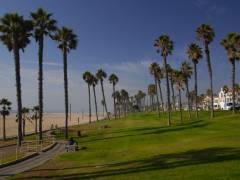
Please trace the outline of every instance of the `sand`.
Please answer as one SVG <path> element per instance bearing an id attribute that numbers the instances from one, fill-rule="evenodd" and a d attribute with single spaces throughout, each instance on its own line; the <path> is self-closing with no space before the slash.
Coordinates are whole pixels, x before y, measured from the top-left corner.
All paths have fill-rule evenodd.
<path id="1" fill-rule="evenodd" d="M 65 114 L 63 113 L 45 113 L 43 119 L 43 130 L 47 130 L 51 129 L 52 124 L 55 127 L 56 124 L 59 127 L 64 127 L 65 125 Z M 12 114 L 6 118 L 6 136 L 9 137 L 17 136 L 17 127 L 16 116 L 13 114 Z M 78 117 L 79 119 L 79 124 L 84 124 L 89 122 L 89 119 L 88 114 L 83 114 L 73 113 L 72 112 L 71 117 L 68 122 L 69 126 L 76 125 L 78 125 Z M 33 121 L 26 121 L 26 134 L 29 134 L 35 132 L 35 122 Z M 3 130 L 3 121 L 1 116 L 0 121 L 0 139 L 2 138 Z M 97 119 L 96 118 L 93 114 L 92 116 L 92 121 L 94 121 Z M 98 118 L 100 119 L 103 117 L 101 116 Z"/>

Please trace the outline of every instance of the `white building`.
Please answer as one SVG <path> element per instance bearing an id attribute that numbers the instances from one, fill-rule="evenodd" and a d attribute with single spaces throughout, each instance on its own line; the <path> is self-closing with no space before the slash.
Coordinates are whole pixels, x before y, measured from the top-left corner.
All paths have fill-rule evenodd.
<path id="1" fill-rule="evenodd" d="M 232 96 L 232 89 L 228 89 L 230 90 L 226 93 L 222 90 L 224 89 L 222 87 L 219 93 L 218 100 L 219 108 L 223 110 L 227 110 L 227 105 L 231 104 L 233 103 Z M 240 104 L 240 94 L 239 92 L 235 92 L 235 102 L 236 104 Z"/>
<path id="2" fill-rule="evenodd" d="M 214 109 L 229 110 L 229 106 L 230 108 L 232 104 L 232 89 L 228 89 L 230 90 L 226 93 L 222 90 L 224 89 L 222 87 L 217 97 L 216 95 L 214 98 Z M 210 109 L 211 105 L 211 97 L 207 96 L 204 98 L 203 105 L 203 109 L 208 110 Z M 236 104 L 240 104 L 240 92 L 235 92 L 236 96 L 235 98 L 235 102 Z"/>

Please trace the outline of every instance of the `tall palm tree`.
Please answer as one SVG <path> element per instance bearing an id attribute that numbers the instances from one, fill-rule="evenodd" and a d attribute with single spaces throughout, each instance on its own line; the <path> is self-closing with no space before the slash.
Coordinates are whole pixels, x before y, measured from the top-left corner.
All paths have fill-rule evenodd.
<path id="1" fill-rule="evenodd" d="M 196 29 L 197 39 L 203 43 L 206 57 L 207 64 L 208 70 L 210 81 L 210 88 L 212 93 L 211 94 L 211 117 L 214 117 L 214 107 L 213 90 L 212 72 L 211 60 L 210 57 L 209 45 L 213 40 L 215 36 L 215 33 L 213 29 L 210 25 L 206 24 L 202 24 Z"/>
<path id="2" fill-rule="evenodd" d="M 41 8 L 39 8 L 36 12 L 32 12 L 31 15 L 34 31 L 33 35 L 35 39 L 38 44 L 38 61 L 39 65 L 38 80 L 38 93 L 39 113 L 39 139 L 42 140 L 42 128 L 43 110 L 43 55 L 44 41 L 44 37 L 47 36 L 51 35 L 51 33 L 56 31 L 57 27 L 56 26 L 56 21 L 50 17 L 53 15 L 50 13 L 48 13 Z"/>
<path id="3" fill-rule="evenodd" d="M 192 68 L 190 64 L 186 61 L 184 61 L 183 63 L 182 61 L 181 67 L 181 71 L 184 78 L 183 78 L 185 86 L 186 86 L 186 94 L 187 98 L 188 108 L 189 119 L 191 120 L 191 112 L 190 103 L 189 88 L 189 79 L 190 79 L 193 72 L 192 73 Z"/>
<path id="4" fill-rule="evenodd" d="M 87 71 L 83 73 L 83 78 L 86 83 L 87 83 L 88 87 L 88 92 L 89 102 L 88 100 L 89 104 L 89 123 L 91 123 L 91 101 L 90 86 L 92 85 L 93 79 L 93 75 L 88 71 Z"/>
<path id="5" fill-rule="evenodd" d="M 157 50 L 157 53 L 161 53 L 159 54 L 163 57 L 165 72 L 166 79 L 167 93 L 167 98 L 168 120 L 168 125 L 171 125 L 171 117 L 170 98 L 170 94 L 169 83 L 167 67 L 167 56 L 172 54 L 173 48 L 173 42 L 170 38 L 169 36 L 164 34 L 165 35 L 161 35 L 158 39 L 155 40 L 154 46 Z"/>
<path id="6" fill-rule="evenodd" d="M 5 142 L 6 138 L 6 127 L 5 123 L 6 121 L 6 117 L 10 114 L 11 106 L 12 103 L 8 100 L 8 99 L 4 98 L 0 100 L 0 104 L 1 108 L 0 113 L 2 115 L 3 119 L 3 139 Z"/>
<path id="7" fill-rule="evenodd" d="M 95 110 L 97 121 L 99 120 L 98 117 L 98 112 L 97 101 L 95 88 L 98 82 L 98 80 L 93 74 L 92 76 L 92 83 L 94 98 L 95 106 Z"/>
<path id="8" fill-rule="evenodd" d="M 228 59 L 232 66 L 232 79 L 231 77 L 232 85 L 232 91 L 233 109 L 233 113 L 235 113 L 235 79 L 235 61 L 240 58 L 239 53 L 239 47 L 238 49 L 240 42 L 240 35 L 236 33 L 229 33 L 226 38 L 222 39 L 221 44 L 225 48 L 227 55 Z"/>
<path id="9" fill-rule="evenodd" d="M 182 89 L 183 91 L 184 77 L 181 71 L 175 70 L 173 76 L 174 82 L 175 80 L 176 89 L 178 90 L 179 104 L 180 116 L 181 114 L 180 118 L 181 116 L 181 123 L 183 122 L 182 107 L 181 92 Z"/>
<path id="10" fill-rule="evenodd" d="M 191 59 L 193 63 L 194 69 L 195 85 L 195 91 L 194 89 L 195 97 L 195 101 L 196 115 L 197 119 L 199 117 L 198 112 L 198 103 L 197 99 L 198 94 L 197 89 L 198 91 L 197 84 L 197 65 L 199 61 L 202 57 L 202 52 L 201 48 L 196 44 L 192 43 L 189 46 L 188 44 L 187 52 L 189 59 Z"/>
<path id="11" fill-rule="evenodd" d="M 158 82 L 157 72 L 157 68 L 160 66 L 155 62 L 154 62 L 150 64 L 149 68 L 150 74 L 152 74 L 154 78 L 155 86 L 157 88 L 159 80 Z M 159 108 L 160 106 L 158 94 L 158 91 L 156 91 L 157 103 L 158 116 L 160 117 L 160 108 Z"/>
<path id="12" fill-rule="evenodd" d="M 65 137 L 67 140 L 68 136 L 68 109 L 69 105 L 68 100 L 68 84 L 67 65 L 67 56 L 71 49 L 76 49 L 77 45 L 77 37 L 74 33 L 73 30 L 66 27 L 62 27 L 61 29 L 58 29 L 56 33 L 53 37 L 54 40 L 58 42 L 58 48 L 62 51 L 63 55 L 63 65 L 64 79 L 64 83 L 65 101 Z"/>
<path id="13" fill-rule="evenodd" d="M 13 52 L 15 65 L 16 90 L 17 98 L 17 103 L 18 125 L 18 143 L 19 147 L 21 145 L 22 135 L 22 111 L 21 113 L 22 107 L 21 85 L 20 64 L 20 50 L 24 50 L 24 49 L 30 42 L 29 38 L 31 34 L 32 26 L 32 25 L 31 21 L 26 20 L 22 17 L 24 16 L 20 16 L 16 13 L 12 13 L 14 14 L 5 14 L 0 20 L 0 33 L 1 31 L 0 39 L 4 45 L 8 48 L 8 50 Z"/>
<path id="14" fill-rule="evenodd" d="M 111 74 L 109 77 L 109 81 L 113 86 L 113 95 L 115 92 L 115 86 L 118 82 L 119 81 L 118 77 L 114 74 Z M 115 96 L 113 96 L 114 104 L 114 114 L 116 120 L 116 101 Z"/>
<path id="15" fill-rule="evenodd" d="M 107 108 L 105 96 L 103 84 L 104 79 L 108 77 L 107 76 L 106 72 L 101 69 L 99 69 L 96 74 L 97 79 L 100 81 L 102 93 L 104 104 L 105 110 L 108 120 L 110 120 L 109 115 Z"/>

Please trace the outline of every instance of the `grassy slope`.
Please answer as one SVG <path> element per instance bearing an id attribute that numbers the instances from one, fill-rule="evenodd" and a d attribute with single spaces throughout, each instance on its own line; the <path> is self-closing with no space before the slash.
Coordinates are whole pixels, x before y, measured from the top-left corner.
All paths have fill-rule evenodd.
<path id="1" fill-rule="evenodd" d="M 66 153 L 50 161 L 46 164 L 36 169 L 14 177 L 14 178 L 33 179 L 37 178 L 72 179 L 90 178 L 109 179 L 207 179 L 240 179 L 240 115 L 233 115 L 229 112 L 217 112 L 214 119 L 210 121 L 208 112 L 201 112 L 199 121 L 195 120 L 191 122 L 187 120 L 187 114 L 185 114 L 185 118 L 183 126 L 179 124 L 179 118 L 177 113 L 173 114 L 174 123 L 171 128 L 166 126 L 166 117 L 159 118 L 154 114 L 139 114 L 131 115 L 126 119 L 113 120 L 95 123 L 72 128 L 72 136 L 76 134 L 75 130 L 80 129 L 83 133 L 84 137 L 78 139 L 79 145 L 87 148 L 74 153 Z M 104 124 L 108 124 L 112 128 L 104 129 L 98 128 Z"/>

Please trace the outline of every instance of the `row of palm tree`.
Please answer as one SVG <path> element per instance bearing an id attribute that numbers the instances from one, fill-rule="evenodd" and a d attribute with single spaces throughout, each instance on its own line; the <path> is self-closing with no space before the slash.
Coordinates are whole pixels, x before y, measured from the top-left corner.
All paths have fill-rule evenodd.
<path id="1" fill-rule="evenodd" d="M 91 95 L 90 86 L 92 86 L 94 95 L 95 107 L 96 117 L 98 121 L 98 114 L 97 101 L 95 87 L 96 86 L 98 82 L 100 82 L 102 95 L 102 100 L 105 111 L 108 119 L 110 119 L 106 101 L 105 97 L 105 93 L 103 83 L 105 78 L 106 80 L 107 76 L 107 73 L 102 69 L 98 69 L 95 76 L 91 72 L 87 71 L 83 73 L 83 80 L 87 83 L 88 87 L 88 94 L 89 100 L 88 98 L 89 106 L 89 123 L 91 123 Z M 109 81 L 111 85 L 112 83 L 113 89 L 113 94 L 112 94 L 114 106 L 114 114 L 115 120 L 117 117 L 117 110 L 116 99 L 118 98 L 116 94 L 116 89 L 115 87 L 119 80 L 117 76 L 115 74 L 111 74 L 109 77 Z"/>
<path id="2" fill-rule="evenodd" d="M 43 59 L 44 41 L 45 37 L 49 37 L 58 43 L 58 48 L 62 51 L 63 59 L 64 81 L 65 103 L 65 138 L 68 138 L 68 88 L 67 65 L 67 57 L 70 51 L 71 50 L 77 48 L 77 37 L 74 33 L 72 29 L 66 27 L 58 28 L 56 20 L 52 19 L 52 14 L 47 12 L 40 8 L 35 12 L 30 13 L 30 19 L 26 19 L 22 16 L 16 13 L 8 13 L 3 16 L 0 20 L 0 33 L 1 31 L 0 39 L 4 45 L 6 45 L 7 49 L 13 53 L 15 65 L 16 88 L 17 104 L 18 126 L 18 145 L 20 146 L 23 139 L 22 128 L 22 99 L 21 86 L 20 63 L 20 50 L 24 51 L 24 50 L 30 42 L 30 38 L 33 37 L 38 44 L 38 61 L 39 65 L 38 82 L 38 87 L 39 121 L 39 139 L 42 140 L 42 131 L 43 109 Z"/>
<path id="3" fill-rule="evenodd" d="M 167 57 L 172 54 L 174 47 L 173 42 L 167 34 L 163 34 L 153 42 L 157 52 L 162 56 L 163 60 L 163 68 L 165 75 L 166 81 L 167 101 L 168 121 L 168 125 L 172 124 L 171 123 L 171 113 L 170 92 L 169 81 L 170 79 L 172 90 L 172 95 L 173 107 L 175 104 L 174 92 L 173 83 L 173 73 L 172 69 L 168 66 L 167 61 Z M 213 29 L 210 25 L 206 24 L 201 24 L 196 30 L 196 39 L 200 41 L 203 45 L 203 47 L 205 54 L 207 65 L 210 82 L 210 88 L 209 88 L 211 100 L 211 117 L 214 118 L 213 94 L 213 75 L 211 61 L 209 46 L 214 39 L 215 33 Z M 229 33 L 226 38 L 222 39 L 221 44 L 225 48 L 229 61 L 232 66 L 232 78 L 233 100 L 233 112 L 235 112 L 235 87 L 234 89 L 235 81 L 235 60 L 238 60 L 240 57 L 240 35 L 237 33 Z M 202 48 L 196 43 L 190 43 L 187 48 L 187 52 L 188 58 L 192 60 L 194 72 L 194 77 L 195 83 L 194 88 L 196 116 L 197 118 L 199 117 L 198 112 L 198 104 L 197 69 L 197 65 L 199 61 L 203 56 Z M 188 85 L 191 74 L 187 73 L 184 78 L 184 83 L 186 87 L 187 95 L 189 97 L 189 87 Z M 190 71 L 189 67 L 186 63 L 182 65 L 182 71 Z M 150 71 L 154 76 L 155 80 L 156 78 L 155 72 L 151 69 L 157 65 L 154 62 L 150 67 Z M 190 107 L 190 102 L 189 98 L 188 98 L 189 119 L 191 118 Z"/>
<path id="4" fill-rule="evenodd" d="M 183 86 L 187 87 L 186 88 L 186 96 L 188 100 L 189 119 L 191 119 L 190 105 L 189 94 L 189 79 L 191 78 L 192 72 L 192 68 L 188 62 L 187 61 L 183 61 L 181 65 L 180 70 L 176 70 L 172 68 L 171 67 L 168 63 L 167 66 L 167 70 L 169 73 L 169 77 L 171 84 L 171 90 L 173 95 L 172 100 L 172 108 L 174 108 L 176 110 L 175 104 L 176 106 L 174 91 L 174 85 L 178 91 L 179 101 L 179 107 L 180 111 L 182 109 L 181 96 L 181 92 L 184 88 Z M 148 93 L 150 96 L 151 105 L 153 100 L 153 96 L 154 96 L 158 97 L 157 90 L 158 88 L 161 93 L 161 86 L 157 86 L 157 84 L 156 79 L 158 80 L 159 84 L 164 77 L 162 74 L 160 77 L 162 78 L 158 79 L 157 78 L 158 77 L 159 77 L 156 72 L 163 72 L 164 70 L 165 69 L 158 64 L 159 63 L 154 62 L 149 66 L 150 72 L 153 76 L 155 81 L 155 84 L 150 84 L 148 87 Z M 160 114 L 159 108 L 158 110 L 158 114 Z M 157 108 L 159 105 L 159 103 L 157 103 Z M 156 98 L 157 100 L 158 102 L 158 98 Z M 161 109 L 164 110 L 164 108 Z"/>

